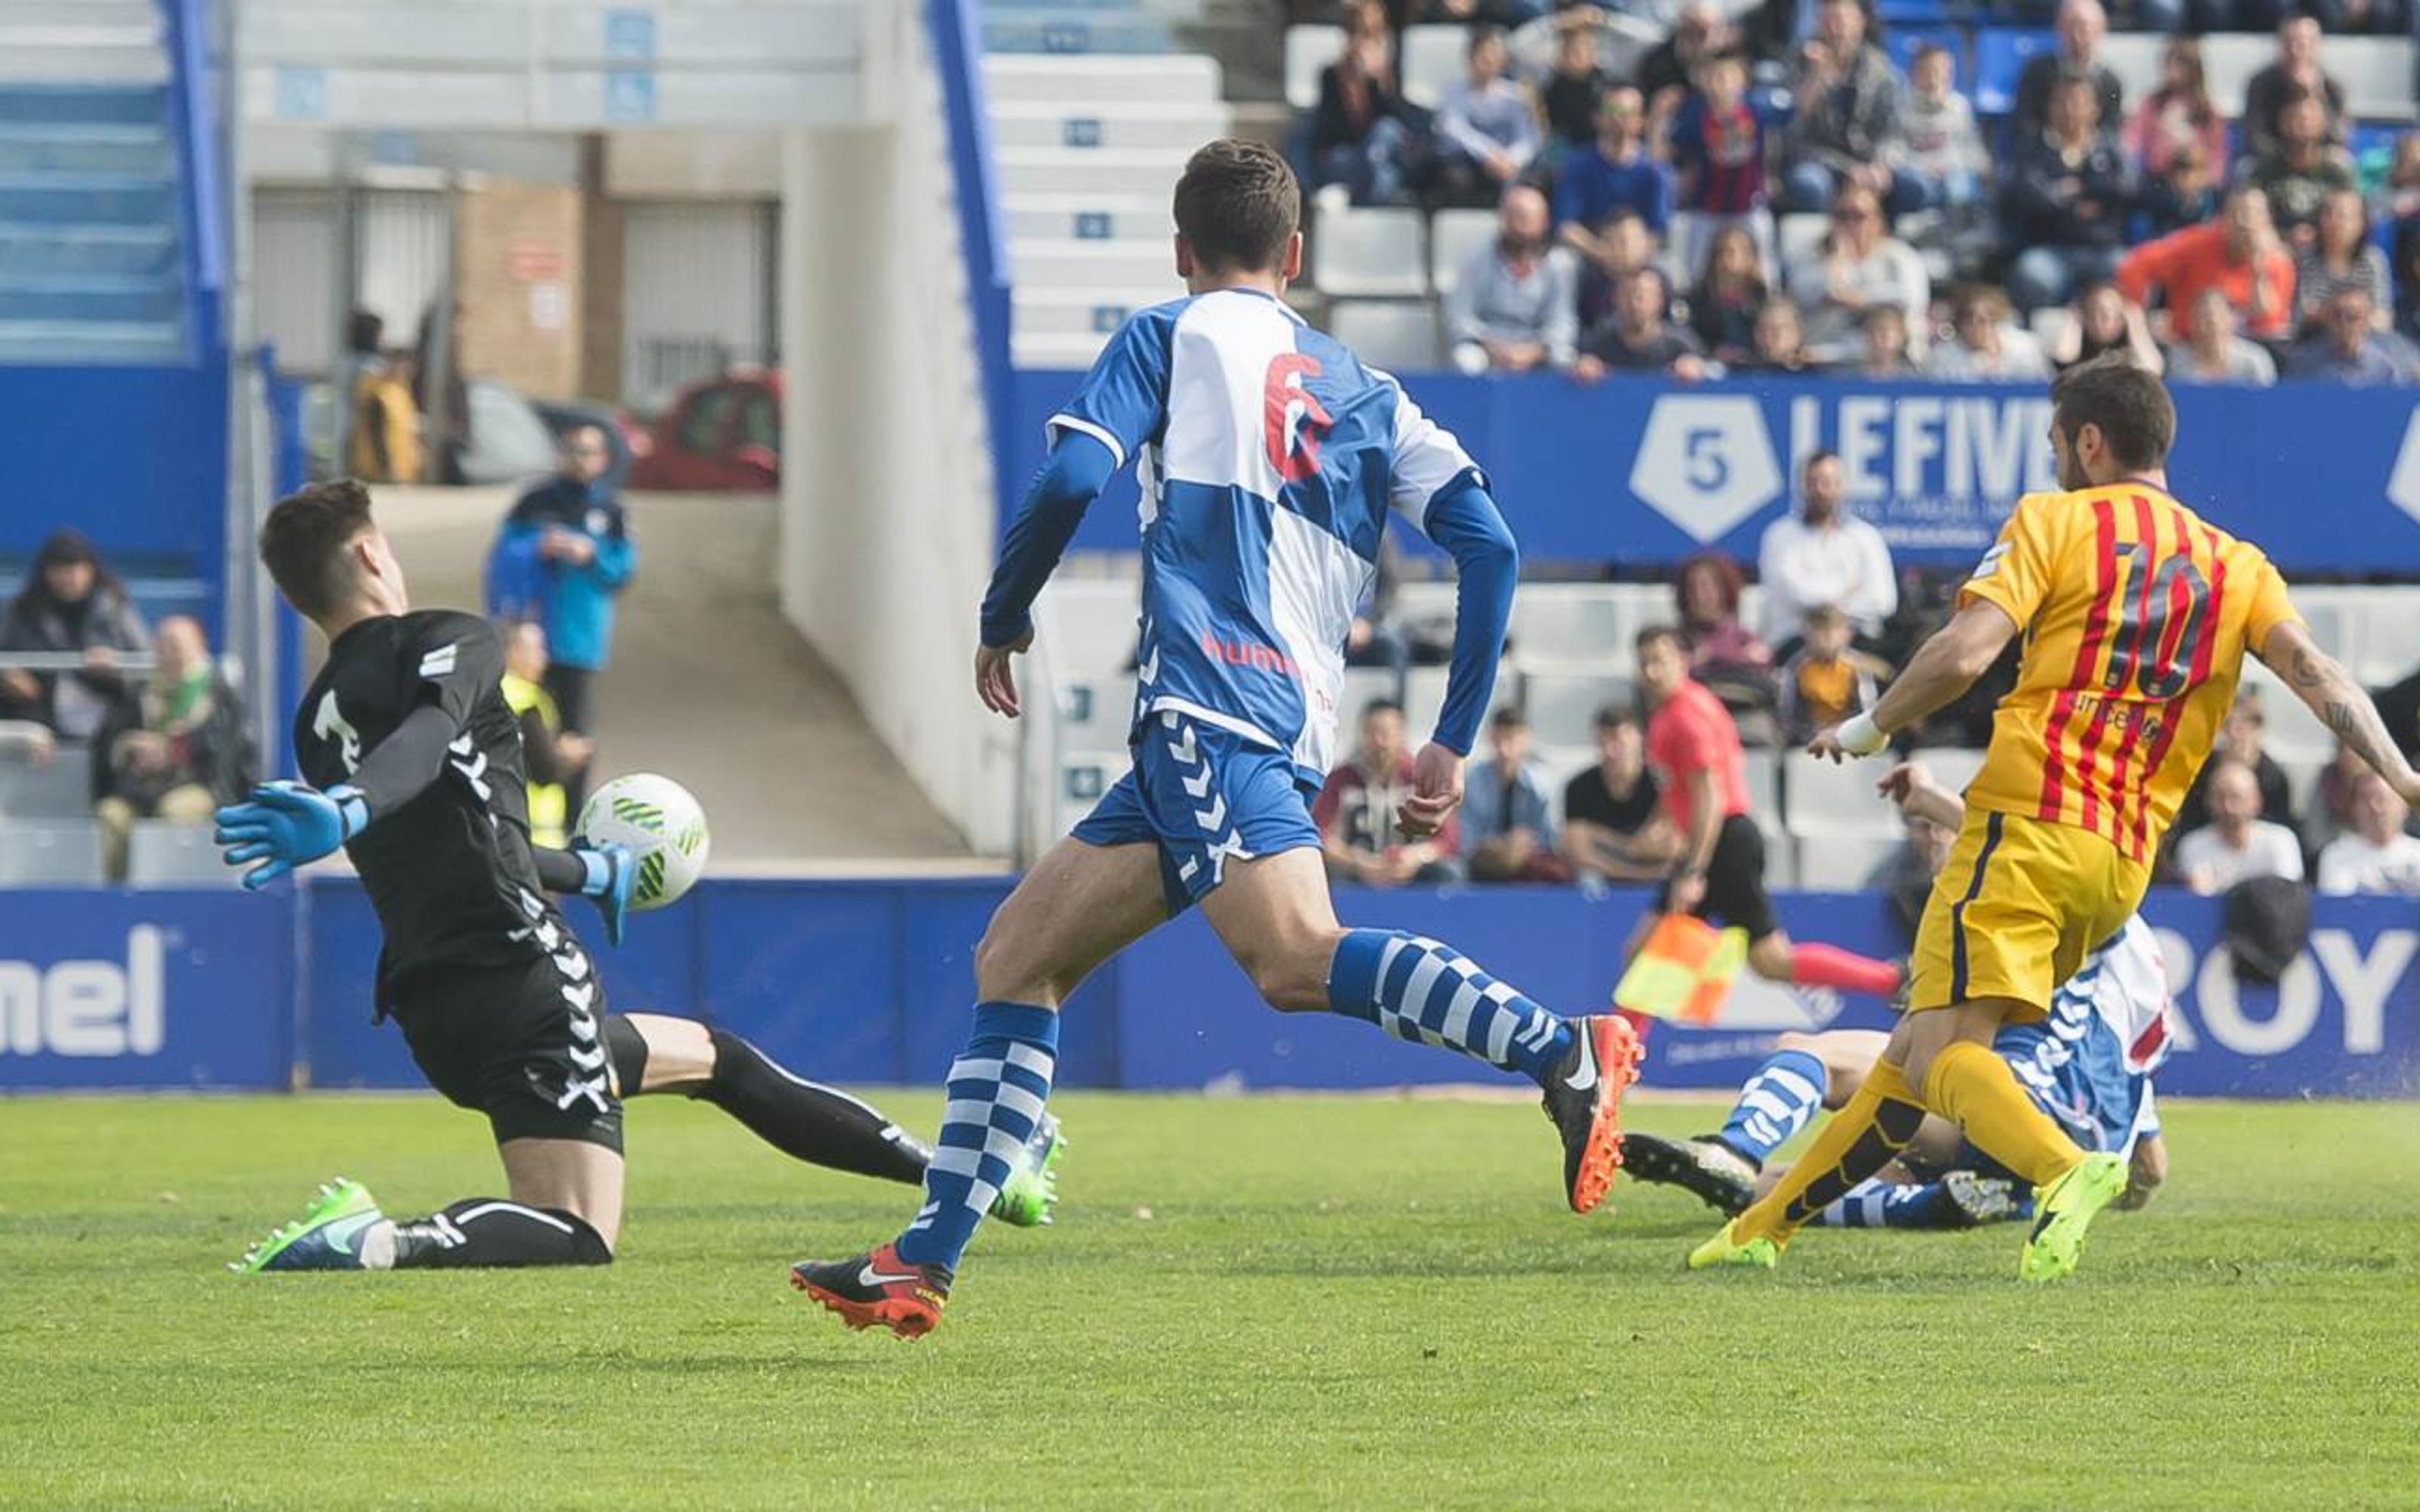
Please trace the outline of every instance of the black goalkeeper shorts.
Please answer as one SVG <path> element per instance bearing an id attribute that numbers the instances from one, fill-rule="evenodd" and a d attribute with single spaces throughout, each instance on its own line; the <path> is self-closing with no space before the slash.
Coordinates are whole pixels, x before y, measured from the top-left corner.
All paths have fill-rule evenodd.
<path id="1" fill-rule="evenodd" d="M 543 929 L 532 944 L 548 946 L 525 964 L 490 967 L 450 967 L 421 974 L 397 993 L 389 1012 L 401 1026 L 415 1061 L 434 1088 L 460 1106 L 486 1113 L 498 1143 L 516 1138 L 579 1139 L 618 1151 L 623 1146 L 623 1106 L 612 1082 L 603 1030 L 605 993 L 583 949 L 556 925 L 550 943 Z"/>

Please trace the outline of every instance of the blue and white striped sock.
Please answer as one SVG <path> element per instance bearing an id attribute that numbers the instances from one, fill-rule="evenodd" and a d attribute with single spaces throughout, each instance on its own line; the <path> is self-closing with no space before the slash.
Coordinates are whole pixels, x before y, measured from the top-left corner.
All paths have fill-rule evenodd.
<path id="1" fill-rule="evenodd" d="M 1805 1127 L 1821 1106 L 1828 1083 L 1828 1073 L 1822 1059 L 1804 1050 L 1776 1051 L 1743 1086 L 1729 1119 L 1717 1137 L 1732 1149 L 1759 1165 Z"/>
<path id="2" fill-rule="evenodd" d="M 1937 1228 L 1961 1227 L 1942 1182 L 1899 1183 L 1869 1179 L 1818 1212 L 1811 1222 L 1818 1227 Z"/>
<path id="3" fill-rule="evenodd" d="M 1543 1083 L 1574 1042 L 1571 1026 L 1439 942 L 1401 931 L 1350 930 L 1338 946 L 1328 973 L 1329 1010 L 1375 1024 L 1401 1040 L 1449 1047 L 1499 1068 L 1521 1072 Z"/>
<path id="4" fill-rule="evenodd" d="M 949 1072 L 943 1121 L 924 1180 L 926 1202 L 895 1244 L 899 1258 L 912 1264 L 939 1264 L 954 1269 L 980 1222 L 1009 1176 L 1013 1157 L 1032 1135 L 1050 1089 L 1059 1024 L 1057 1012 L 1036 1006 L 993 1001 L 976 1005 L 970 1036 Z"/>

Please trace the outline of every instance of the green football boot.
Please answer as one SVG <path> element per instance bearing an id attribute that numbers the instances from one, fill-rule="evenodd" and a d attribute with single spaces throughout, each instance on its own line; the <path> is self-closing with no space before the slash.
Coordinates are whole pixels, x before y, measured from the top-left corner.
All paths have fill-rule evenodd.
<path id="1" fill-rule="evenodd" d="M 1050 1224 L 1058 1194 L 1056 1167 L 1066 1146 L 1056 1119 L 1045 1110 L 1037 1119 L 1034 1132 L 1013 1158 L 1009 1176 L 988 1209 L 989 1215 L 1017 1227 L 1032 1227 Z"/>
<path id="2" fill-rule="evenodd" d="M 365 1185 L 340 1176 L 320 1188 L 312 1205 L 299 1220 L 274 1229 L 228 1267 L 237 1273 L 251 1274 L 271 1272 L 365 1269 L 360 1254 L 360 1235 L 384 1218 L 380 1207 Z"/>

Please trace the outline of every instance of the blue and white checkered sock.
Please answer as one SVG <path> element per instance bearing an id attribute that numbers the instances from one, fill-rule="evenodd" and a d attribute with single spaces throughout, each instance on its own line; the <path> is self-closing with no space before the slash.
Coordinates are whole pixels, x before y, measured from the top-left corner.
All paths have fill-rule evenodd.
<path id="1" fill-rule="evenodd" d="M 1330 1011 L 1373 1023 L 1401 1040 L 1446 1046 L 1505 1070 L 1519 1071 L 1543 1083 L 1574 1042 L 1571 1026 L 1439 942 L 1403 932 L 1362 929 L 1348 932 L 1337 948 L 1327 977 Z"/>
<path id="2" fill-rule="evenodd" d="M 1817 1227 L 1940 1228 L 1962 1227 L 1942 1182 L 1902 1183 L 1869 1179 L 1820 1211 L 1811 1221 Z"/>
<path id="3" fill-rule="evenodd" d="M 1776 1051 L 1744 1085 L 1718 1138 L 1726 1145 L 1759 1165 L 1806 1126 L 1822 1105 L 1829 1075 L 1821 1058 L 1804 1050 Z"/>
<path id="4" fill-rule="evenodd" d="M 980 1222 L 1009 1176 L 1013 1157 L 1032 1135 L 1049 1092 L 1055 1063 L 1058 1013 L 1041 1007 L 995 1001 L 976 1005 L 970 1039 L 950 1070 L 942 1126 L 924 1180 L 926 1202 L 895 1244 L 899 1258 L 912 1264 L 939 1263 L 954 1269 Z"/>

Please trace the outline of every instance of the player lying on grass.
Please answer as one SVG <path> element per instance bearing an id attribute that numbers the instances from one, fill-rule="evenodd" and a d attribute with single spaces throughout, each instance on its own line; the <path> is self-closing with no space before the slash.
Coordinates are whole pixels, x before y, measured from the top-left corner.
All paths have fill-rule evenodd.
<path id="1" fill-rule="evenodd" d="M 1965 791 L 1965 823 L 1930 897 L 1917 934 L 1906 1011 L 1858 1090 L 1785 1178 L 1689 1257 L 1689 1265 L 1772 1266 L 1795 1229 L 1896 1158 L 1932 1112 L 1957 1124 L 1972 1143 L 2037 1190 L 2036 1217 L 2018 1265 L 2022 1279 L 2046 1282 L 2072 1273 L 2091 1218 L 2127 1188 L 2127 1161 L 2113 1151 L 2086 1151 L 2036 1103 L 1992 1043 L 2007 1026 L 2040 1024 L 2058 987 L 2140 907 L 2153 856 L 2228 710 L 2247 655 L 2267 662 L 2345 743 L 2406 795 L 2420 795 L 2420 778 L 2398 751 L 2365 691 L 2311 640 L 2275 568 L 2257 548 L 2208 524 L 2168 492 L 2164 466 L 2176 432 L 2174 405 L 2157 378 L 2116 357 L 2075 366 L 2053 383 L 2050 438 L 2062 491 L 2025 495 L 1961 592 L 1959 609 L 1869 711 L 1815 737 L 1809 751 L 1835 760 L 1881 752 L 1892 734 L 1961 695 L 2023 630 L 2017 686 L 1999 702 L 1984 766 Z"/>
<path id="2" fill-rule="evenodd" d="M 2139 1209 L 2165 1177 L 2166 1159 L 2154 1104 L 2152 1076 L 2168 1053 L 2166 974 L 2157 939 L 2137 915 L 2057 989 L 2044 1022 L 2006 1026 L 1991 1047 L 2011 1069 L 2032 1101 L 2086 1149 L 2115 1152 L 2129 1161 L 2128 1185 L 2117 1205 Z M 1834 1030 L 1781 1036 L 1775 1054 L 1747 1080 L 1719 1133 L 1685 1141 L 1635 1133 L 1624 1135 L 1624 1168 L 1639 1180 L 1681 1185 L 1732 1217 L 1786 1176 L 1788 1166 L 1767 1167 L 1768 1157 L 1810 1122 L 1818 1107 L 1837 1111 L 1854 1097 L 1889 1038 L 1879 1030 Z M 1896 1160 L 1815 1214 L 1813 1226 L 1960 1228 L 2032 1213 L 2032 1192 L 1939 1118 L 1929 1116 Z M 1937 785 L 1922 764 L 1907 763 L 1889 772 L 1880 786 L 1907 812 L 1955 832 L 1964 822 L 1963 802 Z"/>
<path id="3" fill-rule="evenodd" d="M 502 640 L 486 620 L 453 610 L 411 611 L 402 573 L 358 482 L 312 486 L 274 505 L 260 532 L 259 553 L 285 597 L 329 638 L 329 660 L 297 713 L 297 763 L 311 784 L 271 784 L 220 812 L 218 838 L 252 889 L 343 844 L 359 872 L 382 929 L 376 1015 L 396 1020 L 431 1087 L 489 1118 L 511 1196 L 469 1198 L 422 1219 L 388 1220 L 358 1182 L 334 1181 L 300 1221 L 278 1229 L 237 1264 L 243 1271 L 605 1263 L 612 1258 L 623 1208 L 623 1098 L 675 1090 L 717 1104 L 784 1153 L 821 1165 L 910 1183 L 922 1180 L 931 1153 L 869 1105 L 785 1072 L 739 1037 L 677 1016 L 608 1013 L 601 981 L 548 892 L 578 893 L 595 900 L 616 944 L 631 882 L 628 853 L 615 848 L 549 851 L 530 844 L 520 724 L 502 694 Z M 1047 1220 L 1056 1130 L 1044 1119 L 1006 1151 L 992 1211 L 1021 1226 Z"/>
<path id="4" fill-rule="evenodd" d="M 1022 880 L 993 918 L 977 951 L 971 1037 L 949 1074 L 948 1105 L 922 1210 L 894 1240 L 850 1259 L 795 1266 L 794 1283 L 857 1328 L 877 1323 L 911 1338 L 936 1326 L 968 1241 L 1043 1110 L 1056 1059 L 1060 1003 L 1094 966 L 1184 908 L 1197 904 L 1267 1004 L 1283 1011 L 1332 1011 L 1534 1078 L 1561 1140 L 1565 1200 L 1582 1213 L 1601 1201 L 1619 1162 L 1617 1099 L 1636 1073 L 1637 1038 L 1620 1018 L 1560 1019 L 1438 941 L 1397 931 L 1343 928 L 1335 916 L 1310 805 L 1330 763 L 1347 635 L 1392 510 L 1421 528 L 1456 560 L 1459 607 L 1447 695 L 1399 818 L 1406 839 L 1433 835 L 1461 799 L 1465 760 L 1488 702 L 1519 565 L 1513 540 L 1475 463 L 1388 378 L 1302 321 L 1280 298 L 1300 266 L 1299 190 L 1280 156 L 1258 144 L 1223 139 L 1194 153 L 1173 193 L 1176 268 L 1190 294 L 1131 316 L 1050 424 L 1051 450 L 1008 534 L 983 612 L 973 678 L 985 705 L 1013 718 L 1020 709 L 1010 659 L 1032 643 L 1030 609 L 1089 504 L 1131 458 L 1140 485 L 1144 570 L 1131 772 Z"/>

